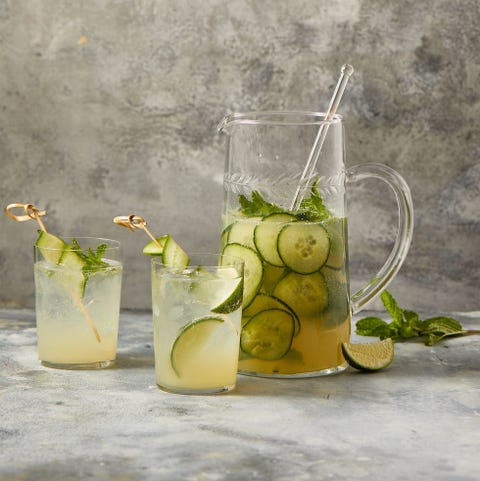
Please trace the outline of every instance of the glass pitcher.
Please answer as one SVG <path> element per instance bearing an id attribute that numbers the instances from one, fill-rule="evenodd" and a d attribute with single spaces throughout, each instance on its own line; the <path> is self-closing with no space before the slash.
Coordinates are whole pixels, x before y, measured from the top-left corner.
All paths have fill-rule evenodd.
<path id="1" fill-rule="evenodd" d="M 218 126 L 219 131 L 228 134 L 225 174 L 222 242 L 224 254 L 240 257 L 245 260 L 243 308 L 239 369 L 240 373 L 269 377 L 308 377 L 338 373 L 346 368 L 340 345 L 350 339 L 351 314 L 359 311 L 385 288 L 399 270 L 408 252 L 413 232 L 413 206 L 408 185 L 396 171 L 382 164 L 363 164 L 347 169 L 345 165 L 344 130 L 342 118 L 337 115 L 330 121 L 324 121 L 326 114 L 314 112 L 265 112 L 234 113 L 225 117 Z M 397 200 L 399 221 L 397 236 L 391 252 L 379 272 L 352 296 L 349 289 L 346 189 L 349 183 L 372 177 L 383 180 L 393 189 Z M 318 144 L 319 128 L 323 132 L 321 146 L 306 175 L 306 162 L 311 156 L 314 143 Z"/>

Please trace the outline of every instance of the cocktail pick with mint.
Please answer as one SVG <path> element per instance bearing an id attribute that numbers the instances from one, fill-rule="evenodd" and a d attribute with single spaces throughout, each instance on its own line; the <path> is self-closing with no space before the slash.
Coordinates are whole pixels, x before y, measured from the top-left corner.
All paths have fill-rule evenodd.
<path id="1" fill-rule="evenodd" d="M 90 269 L 102 261 L 98 259 L 102 256 L 91 253 L 82 255 L 77 251 L 76 246 L 73 248 L 62 239 L 48 232 L 41 218 L 48 213 L 44 210 L 39 210 L 34 204 L 11 203 L 5 209 L 6 215 L 13 220 L 20 222 L 34 220 L 38 223 L 40 228 L 38 237 L 35 244 L 48 262 L 59 265 L 59 264 L 78 271 L 78 276 L 70 280 L 67 287 L 70 294 L 75 303 L 82 313 L 93 332 L 97 341 L 101 343 L 101 338 L 93 320 L 82 300 L 85 287 L 86 279 L 83 270 L 86 267 Z M 13 213 L 13 209 L 24 209 L 25 215 L 17 215 Z"/>
<path id="2" fill-rule="evenodd" d="M 114 223 L 127 228 L 133 232 L 137 229 L 144 230 L 151 240 L 143 249 L 144 254 L 152 256 L 162 256 L 162 263 L 168 266 L 184 268 L 189 264 L 189 257 L 176 241 L 170 235 L 166 235 L 156 238 L 147 227 L 147 221 L 142 217 L 136 214 L 132 214 L 127 216 L 118 216 L 113 219 Z"/>

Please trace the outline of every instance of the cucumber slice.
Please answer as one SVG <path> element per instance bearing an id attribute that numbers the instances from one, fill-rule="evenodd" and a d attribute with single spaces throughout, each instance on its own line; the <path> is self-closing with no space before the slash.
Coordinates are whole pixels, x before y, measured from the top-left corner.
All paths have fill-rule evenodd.
<path id="1" fill-rule="evenodd" d="M 302 275 L 294 272 L 291 272 L 280 280 L 274 290 L 274 295 L 288 305 L 296 314 L 300 318 L 320 315 L 328 307 L 328 289 L 323 275 L 319 272 L 308 275 Z"/>
<path id="2" fill-rule="evenodd" d="M 64 249 L 68 246 L 62 239 L 54 235 L 44 231 L 39 231 L 39 235 L 37 239 L 35 244 L 39 249 L 44 258 L 49 262 L 53 264 L 58 264 L 61 257 Z"/>
<path id="3" fill-rule="evenodd" d="M 61 255 L 58 263 L 72 269 L 82 270 L 86 263 L 76 251 L 67 246 L 63 251 Z"/>
<path id="4" fill-rule="evenodd" d="M 143 250 L 143 254 L 154 256 L 157 256 L 162 255 L 164 247 L 166 241 L 169 236 L 165 235 L 160 237 L 156 238 L 157 242 L 160 244 L 160 248 L 153 240 L 144 246 Z"/>
<path id="5" fill-rule="evenodd" d="M 167 235 L 164 243 L 162 255 L 162 260 L 163 264 L 169 267 L 173 267 L 184 268 L 189 265 L 189 257 L 176 241 L 169 235 Z"/>
<path id="6" fill-rule="evenodd" d="M 323 224 L 329 235 L 330 239 L 330 251 L 326 263 L 327 266 L 337 269 L 341 269 L 346 263 L 346 254 L 347 228 L 346 219 L 342 218 L 332 217 L 323 223 Z"/>
<path id="7" fill-rule="evenodd" d="M 72 294 L 82 298 L 85 292 L 86 278 L 82 270 L 85 265 L 84 260 L 64 241 L 60 238 L 47 232 L 41 231 L 37 240 L 36 244 L 45 259 L 49 262 L 53 264 L 65 266 L 65 269 L 58 269 L 53 272 L 52 277 L 68 291 Z"/>
<path id="8" fill-rule="evenodd" d="M 81 298 L 84 296 L 87 279 L 83 272 L 83 268 L 86 264 L 84 260 L 79 256 L 80 255 L 68 246 L 63 251 L 59 260 L 59 265 L 66 267 L 57 271 L 53 275 L 57 281 L 63 285 L 72 295 L 75 295 Z"/>
<path id="9" fill-rule="evenodd" d="M 175 340 L 171 350 L 170 358 L 171 366 L 179 378 L 187 372 L 193 378 L 195 370 L 199 370 L 198 363 L 198 359 L 205 355 L 206 347 L 212 343 L 212 339 L 222 326 L 224 319 L 217 317 L 206 317 L 193 321 L 185 326 Z M 206 374 L 203 372 L 198 372 L 198 378 Z"/>
<path id="10" fill-rule="evenodd" d="M 243 311 L 244 318 L 248 321 L 250 317 L 251 317 L 262 311 L 272 309 L 278 309 L 285 310 L 289 312 L 293 315 L 295 323 L 294 336 L 297 336 L 300 331 L 300 322 L 297 316 L 294 311 L 290 309 L 288 305 L 279 299 L 273 296 L 265 294 L 259 293 L 248 307 L 247 309 Z"/>
<path id="11" fill-rule="evenodd" d="M 159 247 L 153 240 L 144 246 L 143 251 L 144 254 L 152 256 L 162 256 L 162 261 L 166 266 L 184 268 L 189 264 L 189 257 L 176 241 L 169 235 L 164 235 L 156 239 L 160 245 Z"/>
<path id="12" fill-rule="evenodd" d="M 298 222 L 285 225 L 278 236 L 278 252 L 285 265 L 294 271 L 300 274 L 310 274 L 320 270 L 325 263 L 328 257 L 330 249 L 330 240 L 327 232 L 322 225 L 315 223 Z"/>
<path id="13" fill-rule="evenodd" d="M 276 267 L 269 264 L 264 264 L 264 276 L 261 288 L 261 292 L 263 292 L 271 295 L 275 287 L 278 282 L 285 274 L 291 271 L 284 267 Z"/>
<path id="14" fill-rule="evenodd" d="M 261 217 L 250 217 L 245 220 L 239 220 L 232 224 L 228 233 L 228 237 L 227 242 L 229 244 L 237 243 L 250 248 L 255 249 L 254 236 L 254 231 L 257 224 L 261 221 Z"/>
<path id="15" fill-rule="evenodd" d="M 321 271 L 324 277 L 328 291 L 328 306 L 321 316 L 323 323 L 327 326 L 334 326 L 339 325 L 346 321 L 349 317 L 350 312 L 349 301 L 349 291 L 348 282 L 344 271 L 326 266 Z"/>
<path id="16" fill-rule="evenodd" d="M 223 249 L 223 254 L 237 257 L 244 260 L 244 286 L 242 307 L 245 308 L 252 302 L 261 285 L 263 277 L 263 267 L 262 262 L 258 254 L 253 249 L 237 243 L 229 244 Z"/>
<path id="17" fill-rule="evenodd" d="M 240 344 L 242 351 L 257 359 L 268 360 L 276 360 L 282 358 L 290 349 L 294 333 L 294 317 L 290 312 L 280 309 L 268 309 L 260 312 L 251 318 L 242 328 Z"/>
<path id="18" fill-rule="evenodd" d="M 254 243 L 261 257 L 268 263 L 274 266 L 282 267 L 285 265 L 279 255 L 277 247 L 277 238 L 279 233 L 286 223 L 292 222 L 296 217 L 287 213 L 277 213 L 275 214 L 271 214 L 263 218 L 262 222 L 255 227 L 254 234 Z"/>

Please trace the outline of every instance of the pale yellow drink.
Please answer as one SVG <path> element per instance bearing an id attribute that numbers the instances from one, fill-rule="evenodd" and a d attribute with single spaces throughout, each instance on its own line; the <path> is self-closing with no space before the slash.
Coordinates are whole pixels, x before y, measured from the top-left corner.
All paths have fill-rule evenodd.
<path id="1" fill-rule="evenodd" d="M 181 393 L 212 393 L 232 390 L 236 383 L 241 322 L 241 294 L 242 270 L 231 266 L 172 268 L 164 266 L 159 259 L 152 259 L 152 297 L 156 383 L 164 390 Z M 238 299 L 233 305 L 217 308 L 232 295 Z"/>
<path id="2" fill-rule="evenodd" d="M 43 364 L 53 367 L 73 368 L 105 367 L 116 359 L 122 271 L 121 262 L 108 260 L 108 266 L 89 274 L 82 293 L 77 287 L 83 275 L 80 270 L 58 265 L 54 265 L 44 260 L 35 262 L 36 308 L 38 347 L 38 355 Z M 98 337 L 89 321 L 94 324 Z"/>

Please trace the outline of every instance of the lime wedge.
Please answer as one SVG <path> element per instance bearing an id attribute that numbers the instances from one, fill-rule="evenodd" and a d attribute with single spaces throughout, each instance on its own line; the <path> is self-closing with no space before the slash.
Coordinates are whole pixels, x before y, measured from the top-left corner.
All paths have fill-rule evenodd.
<path id="1" fill-rule="evenodd" d="M 192 278 L 198 275 L 198 282 L 192 282 L 191 287 L 191 293 L 197 301 L 208 306 L 211 312 L 221 314 L 227 314 L 236 310 L 241 306 L 243 299 L 243 279 L 235 268 L 227 266 L 222 266 L 215 270 L 210 270 L 199 265 L 191 274 Z"/>
<path id="2" fill-rule="evenodd" d="M 218 317 L 205 317 L 194 321 L 186 325 L 179 334 L 174 343 L 171 352 L 170 359 L 172 367 L 176 374 L 180 377 L 188 372 L 190 377 L 196 368 L 198 371 L 202 356 L 209 355 L 208 352 L 212 345 L 212 340 L 217 332 L 222 326 L 224 320 Z M 199 372 L 198 377 L 206 373 Z"/>
<path id="3" fill-rule="evenodd" d="M 348 364 L 356 369 L 367 371 L 376 371 L 387 367 L 392 363 L 394 355 L 394 344 L 392 338 L 388 338 L 381 341 L 369 343 L 360 343 L 356 344 L 348 343 L 342 343 L 342 352 Z"/>
<path id="4" fill-rule="evenodd" d="M 214 313 L 227 314 L 233 312 L 238 309 L 242 305 L 243 297 L 243 277 L 238 279 L 237 283 L 234 289 L 228 294 L 229 295 L 215 307 L 210 310 Z"/>

